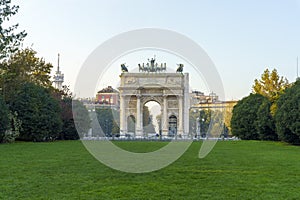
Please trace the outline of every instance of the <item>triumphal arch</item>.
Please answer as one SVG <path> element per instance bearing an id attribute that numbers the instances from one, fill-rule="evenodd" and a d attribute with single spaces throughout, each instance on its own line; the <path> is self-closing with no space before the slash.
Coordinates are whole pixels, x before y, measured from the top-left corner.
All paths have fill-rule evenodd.
<path id="1" fill-rule="evenodd" d="M 161 105 L 161 120 L 159 132 L 162 136 L 187 137 L 189 130 L 189 73 L 182 73 L 183 64 L 180 64 L 176 72 L 171 73 L 166 71 L 166 63 L 157 64 L 154 57 L 145 64 L 138 64 L 139 72 L 128 72 L 127 68 L 123 63 L 122 68 L 122 72 L 120 76 L 120 85 L 119 89 L 120 95 L 120 134 L 128 134 L 128 121 L 130 116 L 134 116 L 135 128 L 134 136 L 139 137 L 145 137 L 143 122 L 143 108 L 146 103 L 150 101 L 154 101 Z"/>

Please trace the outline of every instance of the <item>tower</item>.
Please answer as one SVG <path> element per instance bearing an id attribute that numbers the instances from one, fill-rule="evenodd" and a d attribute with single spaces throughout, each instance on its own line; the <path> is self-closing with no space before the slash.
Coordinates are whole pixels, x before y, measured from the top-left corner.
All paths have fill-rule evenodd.
<path id="1" fill-rule="evenodd" d="M 55 73 L 54 78 L 54 82 L 53 80 L 54 84 L 54 87 L 57 89 L 61 90 L 62 88 L 62 84 L 64 81 L 64 74 L 62 74 L 59 68 L 59 64 L 60 54 L 58 54 L 58 60 L 57 71 Z"/>

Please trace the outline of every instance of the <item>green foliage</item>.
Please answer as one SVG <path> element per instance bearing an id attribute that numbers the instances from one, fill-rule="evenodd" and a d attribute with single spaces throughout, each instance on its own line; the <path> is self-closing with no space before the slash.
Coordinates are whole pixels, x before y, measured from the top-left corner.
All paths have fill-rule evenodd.
<path id="1" fill-rule="evenodd" d="M 197 133 L 197 126 L 198 124 L 197 119 L 199 116 L 199 111 L 197 110 L 192 110 L 192 108 L 189 112 L 189 133 L 195 136 Z"/>
<path id="2" fill-rule="evenodd" d="M 280 139 L 287 142 L 294 144 L 300 144 L 300 80 L 298 80 L 292 87 L 287 89 L 285 93 L 286 94 L 282 94 L 277 103 L 278 107 L 278 108 L 275 114 L 276 128 L 278 134 Z"/>
<path id="3" fill-rule="evenodd" d="M 0 96 L 0 143 L 4 142 L 4 140 L 5 134 L 9 127 L 9 111 L 8 107 L 4 101 L 1 95 Z"/>
<path id="4" fill-rule="evenodd" d="M 255 123 L 257 119 L 257 113 L 260 107 L 264 100 L 263 96 L 259 94 L 250 94 L 250 95 L 246 97 L 241 100 L 234 106 L 233 111 L 231 122 L 232 134 L 242 139 L 249 140 L 255 140 L 259 139 L 259 136 L 256 129 Z"/>
<path id="5" fill-rule="evenodd" d="M 79 136 L 81 138 L 86 134 L 91 127 L 91 121 L 88 110 L 86 108 L 83 104 L 83 103 L 77 100 L 72 100 L 72 109 L 74 122 Z"/>
<path id="6" fill-rule="evenodd" d="M 75 140 L 79 139 L 79 134 L 78 136 L 77 130 L 75 126 L 74 121 L 72 110 L 72 98 L 68 97 L 66 97 L 61 99 L 60 100 L 61 113 L 62 125 L 62 129 L 60 134 L 59 135 L 59 139 L 64 140 Z"/>
<path id="7" fill-rule="evenodd" d="M 290 85 L 287 79 L 281 76 L 281 78 L 279 75 L 276 69 L 273 69 L 271 73 L 267 68 L 262 75 L 260 80 L 255 79 L 254 84 L 252 87 L 254 95 L 255 94 L 260 94 L 266 97 L 270 100 L 272 104 L 270 110 L 271 114 L 274 115 L 276 111 L 277 107 L 276 101 L 278 100 L 279 96 L 283 93 L 286 88 L 290 87 Z"/>
<path id="8" fill-rule="evenodd" d="M 52 96 L 59 102 L 61 110 L 60 116 L 62 121 L 62 129 L 59 135 L 59 140 L 76 140 L 80 138 L 77 132 L 77 130 L 74 121 L 72 106 L 72 100 L 73 102 L 72 94 L 70 91 L 69 87 L 64 85 L 63 87 L 62 85 L 62 90 L 60 90 L 53 88 L 51 89 L 52 93 Z M 82 104 L 78 103 L 78 106 L 83 106 Z M 87 113 L 86 111 L 83 113 Z"/>
<path id="9" fill-rule="evenodd" d="M 211 122 L 212 110 L 210 109 L 208 110 L 201 110 L 199 115 L 200 125 L 200 134 L 203 138 L 204 137 L 206 136 L 209 129 L 210 123 Z"/>
<path id="10" fill-rule="evenodd" d="M 262 75 L 260 80 L 255 79 L 254 84 L 252 87 L 254 93 L 260 94 L 268 98 L 272 103 L 276 101 L 286 88 L 290 85 L 287 79 L 283 77 L 280 77 L 276 69 L 273 69 L 271 73 L 267 68 Z"/>
<path id="11" fill-rule="evenodd" d="M 52 83 L 50 79 L 51 78 L 50 74 L 53 66 L 49 63 L 45 63 L 44 59 L 36 57 L 37 52 L 29 48 L 23 50 L 19 50 L 12 55 L 11 55 L 9 59 L 1 63 L 3 74 L 0 78 L 0 88 L 1 86 L 7 102 L 12 99 L 15 92 L 17 90 L 22 86 L 24 82 L 31 82 L 46 88 L 51 88 Z"/>
<path id="12" fill-rule="evenodd" d="M 16 138 L 20 135 L 21 125 L 22 124 L 21 120 L 18 119 L 18 115 L 17 112 L 11 113 L 10 111 L 9 115 L 10 125 L 8 131 L 7 129 L 3 138 L 3 142 L 8 143 L 14 142 Z"/>
<path id="13" fill-rule="evenodd" d="M 276 132 L 275 131 L 275 123 L 270 111 L 272 104 L 270 100 L 265 97 L 259 108 L 257 112 L 257 117 L 255 121 L 255 125 L 257 132 L 259 136 L 259 139 L 264 140 L 270 140 L 274 141 L 278 140 L 278 136 Z"/>
<path id="14" fill-rule="evenodd" d="M 58 102 L 52 96 L 48 90 L 40 86 L 38 86 L 32 83 L 24 83 L 23 85 L 17 93 L 12 103 L 11 107 L 12 111 L 18 113 L 18 117 L 22 122 L 22 126 L 20 131 L 20 135 L 18 139 L 22 140 L 31 141 L 51 141 L 57 139 L 61 130 L 61 125 L 60 110 Z"/>
<path id="15" fill-rule="evenodd" d="M 143 110 L 143 125 L 144 133 L 154 133 L 156 132 L 153 124 L 153 118 L 151 114 L 150 116 L 150 112 L 148 107 L 144 105 Z"/>
<path id="16" fill-rule="evenodd" d="M 98 136 L 102 136 L 104 135 L 108 137 L 111 137 L 119 134 L 119 127 L 118 123 L 119 117 L 119 112 L 116 110 L 109 108 L 104 107 L 102 108 L 97 108 L 96 111 L 97 118 L 101 129 L 99 130 L 94 130 L 93 128 L 93 133 L 95 137 L 94 131 Z"/>
<path id="17" fill-rule="evenodd" d="M 200 112 L 197 110 L 190 110 L 189 117 L 189 124 L 190 134 L 194 135 L 198 134 L 197 131 L 197 126 L 200 125 L 200 127 L 198 127 L 201 137 L 206 137 L 208 133 L 210 125 L 211 127 L 210 131 L 209 133 L 211 137 L 219 137 L 220 135 L 227 136 L 228 134 L 228 129 L 224 123 L 224 112 L 217 110 L 207 109 L 209 110 L 200 110 Z"/>
<path id="18" fill-rule="evenodd" d="M 23 31 L 16 33 L 16 29 L 18 28 L 18 24 L 13 25 L 9 26 L 5 26 L 12 16 L 16 14 L 18 12 L 19 6 L 13 5 L 11 5 L 11 0 L 0 0 L 0 60 L 7 57 L 8 56 L 12 53 L 14 53 L 19 47 L 21 43 L 27 34 Z"/>
<path id="19" fill-rule="evenodd" d="M 130 133 L 135 133 L 135 129 L 136 121 L 135 117 L 132 115 L 131 115 L 127 117 L 127 132 Z"/>

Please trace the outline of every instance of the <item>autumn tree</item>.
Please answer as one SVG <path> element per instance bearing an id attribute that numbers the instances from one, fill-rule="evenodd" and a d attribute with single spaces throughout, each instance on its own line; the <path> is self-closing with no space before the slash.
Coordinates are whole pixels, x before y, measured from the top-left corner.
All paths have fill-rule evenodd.
<path id="1" fill-rule="evenodd" d="M 29 48 L 25 48 L 27 49 L 18 50 L 13 54 L 5 61 L 1 63 L 3 73 L 0 77 L 0 86 L 4 95 L 6 102 L 11 101 L 16 91 L 26 82 L 30 82 L 43 87 L 48 88 L 52 88 L 52 83 L 50 79 L 51 78 L 50 74 L 53 66 L 49 63 L 46 63 L 44 59 L 36 56 L 37 52 Z"/>
<path id="2" fill-rule="evenodd" d="M 11 5 L 11 0 L 0 0 L 0 60 L 1 60 L 7 57 L 12 53 L 16 52 L 18 49 L 21 43 L 26 36 L 27 34 L 23 31 L 16 33 L 17 27 L 18 29 L 18 24 L 10 25 L 6 26 L 7 23 L 13 15 L 17 14 L 18 10 L 19 10 L 19 6 L 15 5 Z M 1 73 L 1 68 L 0 71 Z"/>
<path id="3" fill-rule="evenodd" d="M 272 104 L 271 109 L 271 113 L 273 116 L 276 110 L 276 102 L 279 97 L 284 91 L 286 88 L 290 86 L 290 85 L 287 79 L 281 76 L 281 78 L 279 75 L 276 69 L 273 69 L 271 73 L 269 70 L 270 69 L 266 69 L 261 76 L 260 80 L 256 79 L 254 80 L 254 84 L 252 88 L 254 94 L 260 94 L 266 97 L 270 100 Z"/>

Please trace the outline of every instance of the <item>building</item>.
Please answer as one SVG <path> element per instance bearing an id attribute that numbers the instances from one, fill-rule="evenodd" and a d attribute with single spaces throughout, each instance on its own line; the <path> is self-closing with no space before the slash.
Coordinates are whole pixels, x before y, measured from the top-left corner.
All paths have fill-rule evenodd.
<path id="1" fill-rule="evenodd" d="M 54 82 L 54 87 L 59 90 L 63 89 L 62 88 L 62 85 L 64 81 L 64 74 L 61 73 L 59 64 L 60 54 L 58 54 L 58 60 L 57 71 L 55 72 L 54 79 L 53 84 Z"/>
<path id="2" fill-rule="evenodd" d="M 219 100 L 219 98 L 216 93 L 211 92 L 209 95 L 205 95 L 203 92 L 197 91 L 195 90 L 190 93 L 190 107 L 193 109 L 201 109 L 205 110 L 210 109 L 216 109 L 230 111 L 230 113 L 233 108 L 235 104 L 236 106 L 237 101 L 233 100 L 229 101 L 223 101 Z"/>
<path id="3" fill-rule="evenodd" d="M 215 93 L 211 93 L 208 95 L 204 95 L 204 93 L 197 91 L 192 91 L 194 92 L 190 93 L 190 98 L 191 106 L 190 108 L 192 112 L 197 113 L 202 110 L 221 111 L 223 114 L 225 126 L 229 129 L 228 130 L 227 134 L 231 135 L 231 123 L 230 125 L 231 120 L 233 107 L 237 104 L 238 101 L 234 100 L 228 101 L 221 101 Z M 197 135 L 201 135 L 200 132 L 200 121 L 197 121 L 196 128 Z M 201 116 L 199 114 L 199 118 L 197 118 L 197 120 L 201 120 Z M 204 120 L 203 117 L 202 120 Z"/>
<path id="4" fill-rule="evenodd" d="M 95 102 L 95 106 L 104 106 L 119 107 L 119 91 L 113 88 L 111 87 L 113 86 L 109 86 L 105 88 L 104 88 L 97 92 Z"/>

